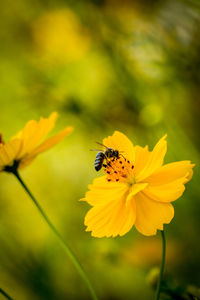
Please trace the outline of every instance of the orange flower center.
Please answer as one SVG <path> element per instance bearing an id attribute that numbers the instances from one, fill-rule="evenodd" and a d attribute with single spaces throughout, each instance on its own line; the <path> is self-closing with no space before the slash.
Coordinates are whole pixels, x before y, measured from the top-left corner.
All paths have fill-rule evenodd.
<path id="1" fill-rule="evenodd" d="M 115 157 L 107 159 L 107 164 L 104 170 L 104 171 L 107 176 L 107 181 L 112 182 L 126 182 L 132 185 L 133 184 L 135 183 L 134 170 L 134 165 L 128 160 L 124 157 L 119 156 L 121 157 L 117 158 Z"/>

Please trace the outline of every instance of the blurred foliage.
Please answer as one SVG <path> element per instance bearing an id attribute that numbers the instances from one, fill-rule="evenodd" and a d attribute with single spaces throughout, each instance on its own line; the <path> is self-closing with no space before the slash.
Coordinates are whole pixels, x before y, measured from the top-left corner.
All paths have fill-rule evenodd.
<path id="1" fill-rule="evenodd" d="M 95 142 L 119 129 L 130 137 L 134 143 L 142 145 L 149 144 L 151 149 L 156 142 L 164 133 L 168 133 L 168 150 L 166 161 L 191 159 L 196 165 L 193 180 L 188 184 L 184 196 L 175 203 L 175 218 L 167 228 L 167 254 L 166 273 L 175 279 L 179 286 L 200 285 L 200 244 L 199 240 L 200 214 L 199 195 L 200 189 L 199 178 L 200 60 L 200 2 L 196 0 L 123 0 L 96 0 L 92 1 L 48 0 L 22 0 L 14 1 L 0 1 L 0 105 L 1 109 L 0 128 L 6 141 L 29 120 L 49 115 L 51 111 L 59 111 L 60 117 L 56 130 L 67 124 L 75 125 L 75 132 L 63 142 L 39 158 L 21 174 L 63 236 L 69 243 L 79 258 L 92 281 L 100 299 L 152 299 L 154 291 L 149 288 L 145 279 L 150 269 L 158 265 L 160 261 L 161 247 L 159 237 L 143 237 L 134 229 L 124 237 L 112 239 L 95 239 L 84 231 L 84 217 L 89 206 L 78 201 L 84 194 L 88 185 L 96 175 L 93 166 L 95 154 L 88 150 L 94 147 Z M 11 175 L 1 173 L 0 197 L 0 286 L 8 292 L 13 298 L 22 300 L 29 299 L 88 299 L 88 292 L 80 277 L 69 261 L 23 190 Z"/>

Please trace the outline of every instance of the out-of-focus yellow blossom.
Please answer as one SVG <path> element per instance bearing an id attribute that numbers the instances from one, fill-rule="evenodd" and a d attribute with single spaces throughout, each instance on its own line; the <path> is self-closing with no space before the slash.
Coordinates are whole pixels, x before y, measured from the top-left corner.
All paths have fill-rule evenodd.
<path id="1" fill-rule="evenodd" d="M 160 264 L 160 244 L 159 240 L 155 237 L 151 237 L 150 239 L 140 239 L 134 242 L 123 249 L 121 254 L 123 259 L 128 265 L 132 265 L 141 268 L 149 268 Z M 180 265 L 185 259 L 185 253 L 181 243 L 179 241 L 170 239 L 167 244 L 167 262 L 171 265 Z"/>
<path id="2" fill-rule="evenodd" d="M 21 131 L 8 142 L 6 144 L 0 137 L 0 171 L 12 171 L 13 167 L 21 169 L 30 164 L 35 158 L 39 154 L 51 148 L 66 136 L 74 129 L 70 126 L 65 128 L 57 134 L 43 141 L 46 135 L 54 128 L 55 124 L 58 114 L 54 112 L 47 118 L 41 118 L 38 122 L 34 120 L 30 120 L 25 126 L 23 130 Z"/>
<path id="3" fill-rule="evenodd" d="M 89 47 L 90 42 L 90 38 L 86 30 L 82 25 L 80 21 L 76 15 L 69 9 L 65 9 L 61 10 L 57 10 L 49 12 L 43 15 L 38 19 L 37 19 L 33 25 L 33 37 L 37 48 L 39 52 L 43 58 L 48 60 L 60 63 L 77 60 L 81 58 L 85 54 Z"/>
<path id="4" fill-rule="evenodd" d="M 163 165 L 164 159 L 167 149 L 166 135 L 160 139 L 152 151 L 149 151 L 147 146 L 143 148 L 139 146 L 133 146 L 132 142 L 122 133 L 115 131 L 113 135 L 103 140 L 103 144 L 108 147 L 118 150 L 120 154 L 119 158 L 115 158 L 107 159 L 107 166 L 104 171 L 106 175 L 95 179 L 89 187 L 90 191 L 87 192 L 83 201 L 86 201 L 93 206 L 86 215 L 85 220 L 86 230 L 92 232 L 92 236 L 99 237 L 121 236 L 125 234 L 135 225 L 138 231 L 147 236 L 155 235 L 158 229 L 163 231 L 163 224 L 169 224 L 174 215 L 174 209 L 171 202 L 179 198 L 183 193 L 185 189 L 185 183 L 191 179 L 193 173 L 192 168 L 195 166 L 189 161 L 181 161 Z"/>

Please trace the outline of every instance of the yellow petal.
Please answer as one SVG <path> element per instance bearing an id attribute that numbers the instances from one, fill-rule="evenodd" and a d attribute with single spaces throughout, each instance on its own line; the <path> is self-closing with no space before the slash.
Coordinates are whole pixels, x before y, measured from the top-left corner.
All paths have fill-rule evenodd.
<path id="1" fill-rule="evenodd" d="M 171 163 L 161 167 L 157 172 L 153 174 L 148 178 L 145 179 L 149 184 L 147 188 L 145 189 L 144 193 L 148 196 L 154 200 L 162 202 L 170 202 L 175 200 L 182 196 L 183 192 L 184 192 L 185 188 L 184 184 L 190 180 L 193 172 L 192 169 L 195 166 L 189 161 L 182 161 L 178 162 Z"/>
<path id="2" fill-rule="evenodd" d="M 137 183 L 139 181 L 141 181 L 148 177 L 156 171 L 162 166 L 167 149 L 167 144 L 165 138 L 166 140 L 166 134 L 165 136 L 161 138 L 154 148 L 152 152 L 150 154 L 145 166 L 139 174 L 137 174 L 136 179 Z"/>
<path id="3" fill-rule="evenodd" d="M 26 154 L 30 153 L 39 143 L 52 129 L 55 125 L 55 124 L 58 114 L 55 112 L 48 117 L 50 118 L 40 118 L 39 122 L 32 120 L 27 123 L 23 130 L 19 132 L 15 137 L 19 138 L 23 140 L 23 146 L 20 153 L 19 152 L 18 159 L 19 159 L 25 155 Z"/>
<path id="4" fill-rule="evenodd" d="M 127 202 L 125 197 L 125 202 L 126 204 L 124 206 L 124 201 L 121 201 L 121 206 L 119 206 L 118 213 L 110 220 L 110 224 L 107 229 L 108 231 L 107 236 L 110 237 L 112 232 L 112 237 L 116 237 L 118 235 L 122 236 L 128 232 L 129 231 L 130 231 L 134 224 L 136 217 L 136 208 L 134 200 L 130 201 Z"/>
<path id="5" fill-rule="evenodd" d="M 131 200 L 132 200 L 135 195 L 145 189 L 148 185 L 148 183 L 139 183 L 137 184 L 132 184 L 134 185 L 130 188 L 129 193 L 128 197 L 127 195 L 126 203 L 127 203 Z"/>
<path id="6" fill-rule="evenodd" d="M 113 236 L 114 237 L 118 235 L 123 235 L 131 229 L 134 224 L 135 220 L 135 205 L 134 201 L 129 201 L 128 205 L 125 205 L 126 201 L 126 193 L 122 195 L 118 195 L 116 199 L 112 201 L 108 201 L 108 203 L 104 205 L 98 205 L 90 209 L 85 218 L 85 224 L 87 227 L 86 231 L 92 231 L 92 236 L 99 237 L 109 237 Z"/>
<path id="7" fill-rule="evenodd" d="M 192 168 L 196 165 L 192 164 L 191 165 L 191 161 L 180 161 L 178 162 L 171 163 L 163 166 L 153 174 L 150 177 L 146 178 L 146 181 L 154 185 L 167 184 L 165 183 L 171 182 L 178 179 L 182 177 L 186 178 L 186 182 L 190 180 L 192 178 L 193 172 Z"/>
<path id="8" fill-rule="evenodd" d="M 185 189 L 184 183 L 186 182 L 186 177 L 183 177 L 181 178 L 169 183 L 160 185 L 151 185 L 149 184 L 147 188 L 144 191 L 145 195 L 156 201 L 163 202 L 170 202 L 174 201 L 180 197 L 181 197 Z"/>
<path id="9" fill-rule="evenodd" d="M 174 215 L 174 209 L 171 203 L 162 203 L 154 201 L 144 195 L 143 192 L 141 192 L 135 195 L 136 209 L 136 218 L 135 225 L 138 231 L 147 236 L 154 235 L 155 235 L 158 229 L 163 231 L 163 224 L 169 224 L 172 219 Z"/>
<path id="10" fill-rule="evenodd" d="M 144 147 L 144 148 L 137 145 L 135 147 L 135 163 L 134 168 L 135 174 L 138 174 L 143 170 L 147 163 L 149 159 L 150 153 L 149 149 L 148 151 L 148 146 Z"/>
<path id="11" fill-rule="evenodd" d="M 94 180 L 92 185 L 89 186 L 90 191 L 86 193 L 85 198 L 81 200 L 86 201 L 94 207 L 90 209 L 85 218 L 85 224 L 87 227 L 86 231 L 92 231 L 92 236 L 98 237 L 102 237 L 104 236 L 108 237 L 112 236 L 123 235 L 131 229 L 134 223 L 135 219 L 135 204 L 133 200 L 129 200 L 127 204 L 126 201 L 130 188 L 127 184 L 123 183 L 115 182 L 108 182 L 105 175 Z"/>
<path id="12" fill-rule="evenodd" d="M 35 158 L 35 157 L 26 158 L 25 156 L 25 158 L 20 160 L 19 162 L 18 169 L 22 169 L 26 167 L 27 166 L 32 163 Z"/>
<path id="13" fill-rule="evenodd" d="M 115 131 L 113 135 L 103 139 L 103 144 L 108 147 L 110 147 L 123 153 L 121 154 L 128 159 L 133 163 L 134 163 L 135 159 L 135 152 L 134 147 L 131 141 L 122 133 L 118 131 Z"/>
<path id="14" fill-rule="evenodd" d="M 136 205 L 134 199 L 132 200 L 134 201 L 129 201 L 129 203 L 130 204 L 126 205 L 127 214 L 125 214 L 125 220 L 124 224 L 121 228 L 119 232 L 119 235 L 122 236 L 126 234 L 126 233 L 130 231 L 135 222 L 136 218 Z"/>
<path id="15" fill-rule="evenodd" d="M 1 170 L 6 166 L 11 166 L 16 158 L 21 149 L 22 145 L 22 144 L 21 140 L 17 139 L 14 139 L 5 144 L 0 144 L 0 170 Z"/>
<path id="16" fill-rule="evenodd" d="M 31 163 L 34 158 L 39 154 L 45 151 L 46 151 L 62 140 L 63 138 L 71 133 L 73 129 L 73 127 L 69 126 L 67 127 L 54 136 L 49 138 L 46 140 L 32 151 L 31 153 L 25 156 L 21 159 L 19 167 L 21 168 L 28 165 L 30 163 Z"/>
<path id="17" fill-rule="evenodd" d="M 120 198 L 121 197 L 127 192 L 129 188 L 127 184 L 123 183 L 115 182 L 109 182 L 106 180 L 106 176 L 103 176 L 96 178 L 93 182 L 89 187 L 90 191 L 87 192 L 84 199 L 81 200 L 86 201 L 91 205 L 94 206 L 98 205 L 99 206 L 103 206 L 107 204 L 107 203 L 115 200 L 116 198 L 117 200 L 120 194 Z"/>

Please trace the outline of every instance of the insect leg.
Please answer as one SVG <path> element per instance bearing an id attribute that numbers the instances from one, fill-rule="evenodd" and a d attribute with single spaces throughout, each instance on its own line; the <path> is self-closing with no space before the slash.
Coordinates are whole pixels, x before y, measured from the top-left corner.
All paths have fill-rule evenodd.
<path id="1" fill-rule="evenodd" d="M 120 153 L 120 156 L 122 156 L 126 162 L 126 158 Z"/>
<path id="2" fill-rule="evenodd" d="M 108 160 L 107 156 L 105 156 L 106 162 L 107 163 L 106 168 L 108 166 L 112 168 L 114 171 L 114 169 Z"/>

